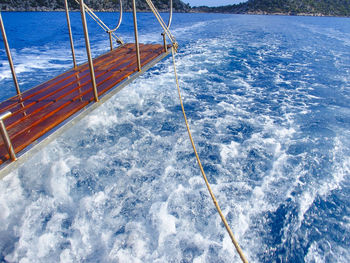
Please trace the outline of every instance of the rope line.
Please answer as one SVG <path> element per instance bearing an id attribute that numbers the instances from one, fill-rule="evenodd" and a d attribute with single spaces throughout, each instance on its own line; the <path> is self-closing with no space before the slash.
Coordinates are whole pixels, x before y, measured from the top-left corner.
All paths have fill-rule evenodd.
<path id="1" fill-rule="evenodd" d="M 186 126 L 191 143 L 198 163 L 200 169 L 204 180 L 210 195 L 219 214 L 232 241 L 232 242 L 236 249 L 243 263 L 248 263 L 247 259 L 245 257 L 243 252 L 234 236 L 232 231 L 229 225 L 228 224 L 226 219 L 222 212 L 213 192 L 212 191 L 203 168 L 193 140 L 189 126 L 186 115 L 182 99 L 177 73 L 175 59 L 175 51 L 173 46 L 172 48 L 172 53 L 174 69 L 175 76 L 178 93 L 179 98 Z"/>
<path id="2" fill-rule="evenodd" d="M 151 0 L 146 0 L 146 1 L 149 6 L 160 24 L 164 31 L 167 35 L 172 43 L 175 50 L 177 50 L 178 44 L 175 38 L 170 31 L 168 27 L 164 21 L 156 8 Z"/>
<path id="3" fill-rule="evenodd" d="M 102 29 L 108 33 L 109 32 L 111 32 L 111 34 L 115 41 L 119 43 L 124 44 L 124 41 L 120 38 L 113 32 L 116 30 L 111 30 L 99 17 L 95 14 L 91 8 L 90 8 L 85 4 L 84 3 L 85 10 L 86 8 L 87 13 Z M 78 0 L 75 0 L 76 3 L 80 4 Z"/>

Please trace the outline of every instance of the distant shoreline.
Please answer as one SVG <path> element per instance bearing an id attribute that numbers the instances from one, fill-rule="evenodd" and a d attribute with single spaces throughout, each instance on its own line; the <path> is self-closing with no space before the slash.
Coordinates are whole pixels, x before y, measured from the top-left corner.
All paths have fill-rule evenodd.
<path id="1" fill-rule="evenodd" d="M 173 11 L 177 13 L 197 13 L 220 14 L 236 14 L 261 15 L 305 16 L 330 17 L 350 17 L 350 10 L 349 1 L 339 0 L 301 0 L 297 1 L 293 0 L 280 0 L 276 1 L 256 0 L 248 0 L 242 3 L 222 6 L 209 7 L 207 6 L 197 6 L 191 7 L 188 3 L 184 3 L 184 0 L 173 0 Z M 62 0 L 41 1 L 25 0 L 20 1 L 3 1 L 0 5 L 1 12 L 65 12 L 65 7 Z M 102 1 L 96 0 L 89 0 L 89 7 L 96 12 L 120 12 L 118 0 L 106 0 Z M 157 8 L 159 12 L 169 12 L 169 0 L 153 0 L 154 4 Z M 151 12 L 149 6 L 142 0 L 136 0 L 138 12 Z M 68 0 L 70 11 L 76 12 L 80 10 L 79 4 L 72 0 Z M 123 12 L 132 12 L 133 7 L 130 1 L 124 1 L 123 8 Z"/>
<path id="2" fill-rule="evenodd" d="M 225 12 L 215 12 L 193 11 L 180 11 L 176 10 L 178 11 L 174 11 L 174 13 L 178 13 L 199 14 L 214 14 L 237 15 L 259 15 L 282 16 L 293 16 L 316 17 L 335 17 L 350 18 L 350 17 L 346 16 L 326 15 L 319 13 L 298 13 L 294 14 L 288 13 L 279 13 L 257 12 L 247 12 L 243 13 Z M 44 9 L 22 10 L 24 9 L 8 10 L 4 10 L 0 12 L 10 12 L 8 13 L 17 12 L 65 12 L 65 9 L 52 9 L 54 10 L 42 8 Z M 121 11 L 114 9 L 104 9 L 102 10 L 93 10 L 96 12 L 104 12 L 109 13 L 114 12 L 118 13 Z M 148 10 L 139 10 L 136 12 L 145 13 L 152 13 L 152 11 Z M 79 8 L 78 9 L 70 10 L 68 11 L 72 12 L 80 12 Z M 122 12 L 126 13 L 130 13 L 133 11 L 131 10 L 125 10 Z M 166 10 L 161 10 L 159 12 L 163 13 L 167 13 L 170 11 Z"/>

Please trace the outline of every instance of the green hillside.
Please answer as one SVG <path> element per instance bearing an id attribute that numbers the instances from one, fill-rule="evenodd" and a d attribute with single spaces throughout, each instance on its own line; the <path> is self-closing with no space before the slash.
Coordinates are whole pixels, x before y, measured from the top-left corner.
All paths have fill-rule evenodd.
<path id="1" fill-rule="evenodd" d="M 194 8 L 195 11 L 200 12 L 209 12 L 228 13 L 261 14 L 276 14 L 299 15 L 314 15 L 337 16 L 350 16 L 350 0 L 250 0 L 248 1 L 237 5 L 233 5 L 209 8 L 204 6 Z"/>
<path id="2" fill-rule="evenodd" d="M 64 10 L 64 0 L 0 0 L 0 9 L 3 11 L 41 11 L 60 10 Z M 119 0 L 85 0 L 84 2 L 90 7 L 96 10 L 105 11 L 114 11 L 119 10 Z M 190 10 L 190 6 L 184 3 L 180 0 L 173 0 L 173 4 L 175 11 L 182 12 L 186 12 Z M 169 0 L 153 0 L 153 2 L 160 11 L 169 9 Z M 143 0 L 136 0 L 136 5 L 138 10 L 145 11 L 149 11 L 147 3 Z M 123 4 L 124 10 L 128 11 L 132 10 L 132 0 L 123 0 Z M 68 0 L 69 6 L 74 9 L 79 9 L 79 7 L 74 0 Z"/>
<path id="3" fill-rule="evenodd" d="M 192 8 L 187 4 L 180 0 L 173 0 L 174 4 L 174 8 L 176 12 L 205 12 L 226 13 L 249 14 L 275 14 L 298 15 L 314 15 L 337 16 L 350 16 L 350 0 L 250 0 L 241 4 L 216 7 L 201 6 Z M 64 10 L 64 0 L 0 0 L 0 9 L 4 11 L 41 11 Z M 92 8 L 101 11 L 115 11 L 119 10 L 119 0 L 85 0 L 85 3 Z M 161 11 L 168 11 L 169 0 L 153 0 L 156 7 Z M 136 4 L 139 11 L 149 11 L 147 3 L 143 0 L 136 0 Z M 132 0 L 123 0 L 124 11 L 131 11 L 132 5 Z M 73 0 L 68 0 L 70 7 L 77 10 L 80 8 Z"/>

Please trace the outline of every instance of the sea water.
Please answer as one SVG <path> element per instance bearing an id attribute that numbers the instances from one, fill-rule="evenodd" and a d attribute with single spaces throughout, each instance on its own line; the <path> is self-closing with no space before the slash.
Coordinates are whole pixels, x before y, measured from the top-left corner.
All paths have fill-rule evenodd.
<path id="1" fill-rule="evenodd" d="M 249 262 L 350 262 L 350 18 L 262 16 L 206 14 L 174 14 L 172 30 L 180 45 L 176 63 L 188 118 L 206 173 L 223 211 Z M 0 182 L 0 262 L 240 262 L 238 257 L 208 194 L 191 148 L 177 97 L 172 61 L 169 56 L 18 168 Z M 64 12 L 52 13 L 2 13 L 20 85 L 24 91 L 72 67 L 69 42 Z M 141 43 L 162 43 L 161 29 L 152 14 L 142 13 L 138 15 Z M 16 95 L 3 45 L 0 52 L 0 98 L 4 99 Z M 107 34 L 89 20 L 90 37 L 94 56 L 107 52 L 109 45 Z M 79 13 L 72 13 L 71 17 L 78 62 L 82 63 L 86 59 L 83 34 Z M 126 14 L 119 35 L 127 42 L 133 42 L 132 14 Z M 112 27 L 117 23 L 118 13 L 100 13 L 101 18 Z"/>

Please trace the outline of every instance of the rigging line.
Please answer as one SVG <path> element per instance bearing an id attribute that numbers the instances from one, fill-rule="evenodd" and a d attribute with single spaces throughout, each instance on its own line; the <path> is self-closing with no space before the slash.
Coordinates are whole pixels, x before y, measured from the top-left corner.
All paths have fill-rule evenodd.
<path id="1" fill-rule="evenodd" d="M 106 24 L 94 13 L 92 9 L 90 9 L 85 3 L 85 7 L 88 12 L 87 12 L 92 19 L 103 29 L 107 32 L 111 31 L 112 36 L 118 43 L 118 41 L 123 44 L 124 43 Z"/>
<path id="2" fill-rule="evenodd" d="M 94 12 L 92 9 L 85 4 L 85 7 L 88 12 L 88 13 L 92 19 L 96 21 L 97 25 L 98 23 L 102 29 L 103 29 L 107 32 L 111 32 L 112 36 L 114 39 L 116 41 L 122 44 L 124 44 L 123 40 L 114 33 L 115 30 L 111 30 Z"/>
<path id="3" fill-rule="evenodd" d="M 123 40 L 116 35 L 100 18 L 95 14 L 91 8 L 89 8 L 85 3 L 84 5 L 86 10 L 88 14 L 103 30 L 107 32 L 111 31 L 112 36 L 114 39 L 116 41 L 122 44 L 124 44 Z M 74 1 L 80 4 L 77 0 Z"/>
<path id="4" fill-rule="evenodd" d="M 247 259 L 246 259 L 242 250 L 239 245 L 237 240 L 236 240 L 230 227 L 228 224 L 226 219 L 222 212 L 208 181 L 200 160 L 199 156 L 196 149 L 191 133 L 187 119 L 183 103 L 179 84 L 178 77 L 176 69 L 175 56 L 175 51 L 173 46 L 172 49 L 172 53 L 174 70 L 178 94 L 185 122 L 188 133 L 194 152 L 200 169 L 204 180 L 210 195 L 219 214 L 231 239 L 233 244 L 235 247 L 243 263 L 248 263 Z"/>
<path id="5" fill-rule="evenodd" d="M 167 35 L 171 41 L 176 51 L 178 46 L 176 39 L 175 38 L 170 31 L 168 27 L 165 23 L 161 16 L 160 15 L 158 11 L 151 0 L 146 0 L 146 1 L 149 6 L 160 24 L 164 31 Z"/>
<path id="6" fill-rule="evenodd" d="M 175 38 L 171 33 L 168 27 L 165 23 L 161 16 L 160 15 L 158 11 L 155 7 L 152 1 L 150 0 L 145 0 L 147 1 L 149 5 L 159 22 L 162 27 L 167 34 L 169 38 L 172 42 L 173 44 L 176 43 L 176 39 Z"/>

